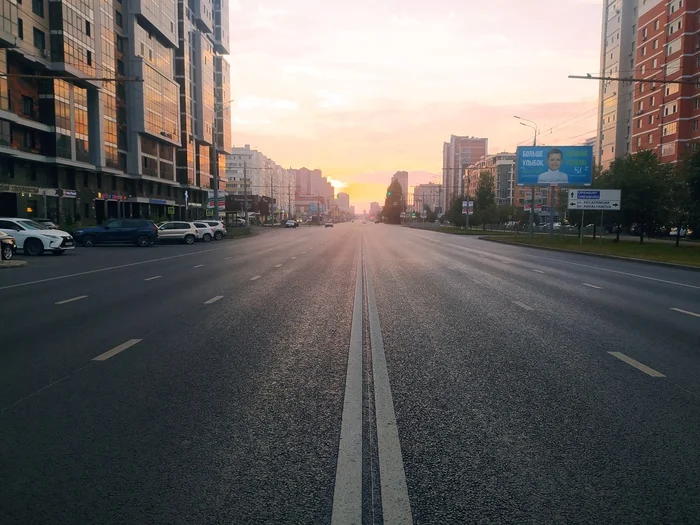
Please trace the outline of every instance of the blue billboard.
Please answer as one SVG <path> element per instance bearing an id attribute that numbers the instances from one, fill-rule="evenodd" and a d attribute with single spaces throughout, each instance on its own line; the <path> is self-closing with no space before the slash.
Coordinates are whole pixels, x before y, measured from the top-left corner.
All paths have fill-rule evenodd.
<path id="1" fill-rule="evenodd" d="M 519 146 L 517 150 L 517 185 L 568 185 L 583 186 L 591 184 L 593 167 L 593 146 Z"/>

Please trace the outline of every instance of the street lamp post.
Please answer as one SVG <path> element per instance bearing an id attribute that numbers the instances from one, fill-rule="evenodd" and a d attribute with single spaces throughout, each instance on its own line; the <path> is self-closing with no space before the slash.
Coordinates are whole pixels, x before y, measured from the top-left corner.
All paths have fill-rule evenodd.
<path id="1" fill-rule="evenodd" d="M 228 102 L 214 105 L 214 113 L 212 151 L 214 162 L 214 215 L 217 222 L 220 218 L 219 201 L 219 170 L 218 147 L 218 128 L 219 112 L 223 111 L 233 103 L 235 99 L 228 100 Z"/>
<path id="2" fill-rule="evenodd" d="M 534 130 L 534 135 L 533 146 L 537 146 L 538 125 L 533 121 L 517 116 L 513 117 L 521 121 L 520 124 L 524 126 L 528 127 Z M 535 202 L 535 192 L 536 186 L 532 184 L 531 191 L 531 203 L 530 226 L 530 232 L 531 236 L 534 235 L 534 224 Z"/>

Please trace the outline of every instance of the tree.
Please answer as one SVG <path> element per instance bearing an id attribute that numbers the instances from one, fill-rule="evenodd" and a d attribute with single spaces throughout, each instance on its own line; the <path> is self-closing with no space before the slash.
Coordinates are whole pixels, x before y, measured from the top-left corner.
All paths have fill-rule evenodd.
<path id="1" fill-rule="evenodd" d="M 474 226 L 482 224 L 485 228 L 487 224 L 497 221 L 497 211 L 495 203 L 496 198 L 495 189 L 495 181 L 493 175 L 488 171 L 482 171 L 479 176 L 475 199 Z"/>
<path id="2" fill-rule="evenodd" d="M 404 211 L 403 206 L 403 195 L 401 186 L 397 179 L 393 179 L 387 190 L 384 208 L 382 210 L 382 215 L 385 221 L 391 224 L 401 224 L 401 213 Z"/>
<path id="3" fill-rule="evenodd" d="M 430 222 L 431 223 L 437 220 L 438 216 L 437 212 L 432 211 L 429 204 L 425 203 L 427 204 L 424 204 L 423 209 L 426 213 L 426 222 Z"/>
<path id="4" fill-rule="evenodd" d="M 688 227 L 693 230 L 692 238 L 700 238 L 700 149 L 697 143 L 690 146 L 695 150 L 680 165 L 679 172 L 687 189 L 687 193 L 685 205 L 687 206 L 687 219 Z"/>
<path id="5" fill-rule="evenodd" d="M 618 189 L 622 190 L 622 197 L 620 214 L 621 222 L 627 228 L 637 224 L 640 237 L 640 244 L 643 244 L 645 232 L 654 232 L 657 226 L 662 224 L 668 219 L 668 209 L 671 202 L 671 188 L 673 176 L 673 165 L 662 163 L 652 151 L 644 151 L 634 154 L 619 158 L 612 162 L 610 168 L 599 177 L 596 182 L 598 187 Z"/>
<path id="6" fill-rule="evenodd" d="M 452 202 L 448 211 L 447 216 L 448 220 L 455 226 L 464 227 L 466 224 L 466 215 L 462 214 L 462 203 L 466 198 L 463 196 L 457 196 Z"/>

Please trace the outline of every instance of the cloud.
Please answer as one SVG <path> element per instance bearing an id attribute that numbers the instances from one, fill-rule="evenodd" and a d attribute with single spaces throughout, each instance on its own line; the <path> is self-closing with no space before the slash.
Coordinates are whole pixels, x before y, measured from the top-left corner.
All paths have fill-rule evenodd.
<path id="1" fill-rule="evenodd" d="M 341 94 L 337 93 L 332 93 L 324 91 L 320 91 L 318 94 L 319 102 L 319 106 L 322 108 L 330 108 L 339 107 L 347 105 L 347 101 L 345 96 Z"/>
<path id="2" fill-rule="evenodd" d="M 258 96 L 248 96 L 238 101 L 237 105 L 238 109 L 245 111 L 262 109 L 267 110 L 296 111 L 300 108 L 297 102 L 281 99 L 257 97 Z"/>
<path id="3" fill-rule="evenodd" d="M 320 77 L 320 72 L 316 69 L 310 66 L 288 64 L 283 67 L 283 72 L 290 74 L 301 74 L 316 77 Z"/>
<path id="4" fill-rule="evenodd" d="M 331 177 L 327 177 L 328 182 L 330 182 L 335 189 L 336 190 L 347 188 L 349 184 L 340 180 Z"/>

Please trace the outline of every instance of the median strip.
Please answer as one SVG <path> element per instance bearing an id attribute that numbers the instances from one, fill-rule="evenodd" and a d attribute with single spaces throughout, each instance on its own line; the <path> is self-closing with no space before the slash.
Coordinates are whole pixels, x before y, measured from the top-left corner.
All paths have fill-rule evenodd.
<path id="1" fill-rule="evenodd" d="M 58 305 L 61 305 L 73 302 L 84 299 L 88 297 L 88 295 L 83 295 L 60 301 L 59 301 L 54 304 Z"/>
<path id="2" fill-rule="evenodd" d="M 127 341 L 100 355 L 94 358 L 93 357 L 93 361 L 105 361 L 127 349 L 137 344 L 143 340 L 141 339 L 132 339 Z"/>

